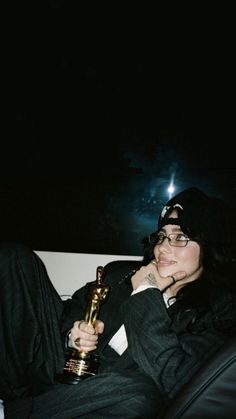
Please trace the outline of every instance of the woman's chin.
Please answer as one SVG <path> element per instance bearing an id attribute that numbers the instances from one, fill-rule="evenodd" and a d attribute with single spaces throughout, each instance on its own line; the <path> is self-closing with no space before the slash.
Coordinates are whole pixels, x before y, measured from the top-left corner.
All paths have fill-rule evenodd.
<path id="1" fill-rule="evenodd" d="M 176 273 L 173 270 L 172 268 L 172 270 L 167 268 L 163 268 L 158 270 L 160 275 L 162 278 L 166 278 L 166 277 L 174 275 Z"/>

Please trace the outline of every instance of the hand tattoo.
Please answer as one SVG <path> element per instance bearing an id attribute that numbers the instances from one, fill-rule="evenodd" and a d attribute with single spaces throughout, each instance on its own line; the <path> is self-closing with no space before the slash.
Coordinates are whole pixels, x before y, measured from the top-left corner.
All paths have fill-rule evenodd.
<path id="1" fill-rule="evenodd" d="M 144 277 L 144 278 L 141 282 L 141 283 L 146 284 L 148 282 L 149 285 L 152 285 L 157 286 L 157 282 L 154 274 L 153 273 L 149 273 L 148 275 Z"/>

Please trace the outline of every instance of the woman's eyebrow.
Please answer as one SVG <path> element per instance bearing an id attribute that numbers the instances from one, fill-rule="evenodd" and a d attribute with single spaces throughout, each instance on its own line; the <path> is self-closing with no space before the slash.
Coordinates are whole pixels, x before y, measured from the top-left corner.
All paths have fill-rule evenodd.
<path id="1" fill-rule="evenodd" d="M 182 230 L 180 226 L 175 226 L 177 227 L 173 227 L 173 231 L 180 232 L 178 231 L 182 231 Z"/>
<path id="2" fill-rule="evenodd" d="M 172 225 L 172 231 L 175 232 L 182 232 L 182 231 L 181 227 L 177 225 L 175 226 Z M 165 233 L 167 232 L 165 227 L 162 227 L 159 231 L 159 232 L 163 232 Z"/>

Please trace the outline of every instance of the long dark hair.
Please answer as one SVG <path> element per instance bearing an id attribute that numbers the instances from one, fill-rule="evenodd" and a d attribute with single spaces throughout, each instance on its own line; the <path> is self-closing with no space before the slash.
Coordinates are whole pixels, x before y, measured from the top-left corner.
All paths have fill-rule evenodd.
<path id="1" fill-rule="evenodd" d="M 192 231 L 188 228 L 182 227 L 183 232 L 200 245 L 200 261 L 203 268 L 203 272 L 197 280 L 188 284 L 179 291 L 177 295 L 177 300 L 186 307 L 191 306 L 196 306 L 204 305 L 208 302 L 211 287 L 232 289 L 236 291 L 236 265 L 235 250 L 232 245 L 209 242 L 203 232 Z M 155 237 L 157 236 L 158 230 L 143 239 L 143 265 L 146 265 L 151 262 L 154 258 Z M 167 220 L 173 208 L 166 212 L 166 223 L 168 224 Z M 181 213 L 180 209 L 176 208 L 177 212 Z"/>

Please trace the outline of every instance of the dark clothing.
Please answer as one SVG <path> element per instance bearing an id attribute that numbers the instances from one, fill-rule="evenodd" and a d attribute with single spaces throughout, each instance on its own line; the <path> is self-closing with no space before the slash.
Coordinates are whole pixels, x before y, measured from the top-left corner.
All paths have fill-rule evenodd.
<path id="1" fill-rule="evenodd" d="M 47 419 L 56 418 L 64 419 L 77 418 L 90 419 L 131 418 L 155 418 L 157 411 L 163 409 L 160 403 L 161 397 L 151 380 L 147 377 L 136 372 L 128 371 L 124 374 L 120 373 L 99 374 L 93 377 L 88 378 L 76 385 L 60 384 L 55 384 L 49 391 L 31 399 L 22 407 L 22 402 L 14 402 L 8 403 L 6 419 L 21 419 L 25 418 L 40 419 Z"/>
<path id="2" fill-rule="evenodd" d="M 36 392 L 37 382 L 43 387 L 53 381 L 54 373 L 60 371 L 64 363 L 64 354 L 60 330 L 60 325 L 63 309 L 63 303 L 49 279 L 43 264 L 37 255 L 24 246 L 11 244 L 4 246 L 4 243 L 0 248 L 0 323 L 0 336 L 1 346 L 0 365 L 1 369 L 0 384 L 0 399 L 9 400 Z"/>
<path id="3" fill-rule="evenodd" d="M 101 306 L 99 318 L 105 322 L 104 334 L 100 337 L 97 352 L 100 356 L 101 362 L 98 375 L 87 379 L 76 385 L 59 384 L 54 380 L 55 376 L 63 371 L 64 361 L 64 344 L 66 334 L 76 320 L 83 319 L 86 302 L 86 288 L 76 291 L 71 300 L 63 303 L 48 278 L 44 265 L 38 256 L 23 245 L 2 245 L 0 251 L 1 320 L 0 398 L 4 399 L 6 418 L 66 418 L 144 418 L 159 417 L 164 405 L 175 396 L 205 360 L 222 345 L 230 334 L 236 331 L 236 298 L 235 293 L 222 289 L 212 288 L 211 293 L 211 306 L 201 310 L 191 309 L 180 311 L 176 302 L 167 310 L 160 291 L 156 289 L 149 289 L 131 296 L 132 288 L 128 273 L 139 266 L 140 262 L 117 261 L 106 265 L 105 281 L 112 286 L 106 302 Z M 128 349 L 120 356 L 107 344 L 123 322 L 125 326 L 128 342 Z"/>

